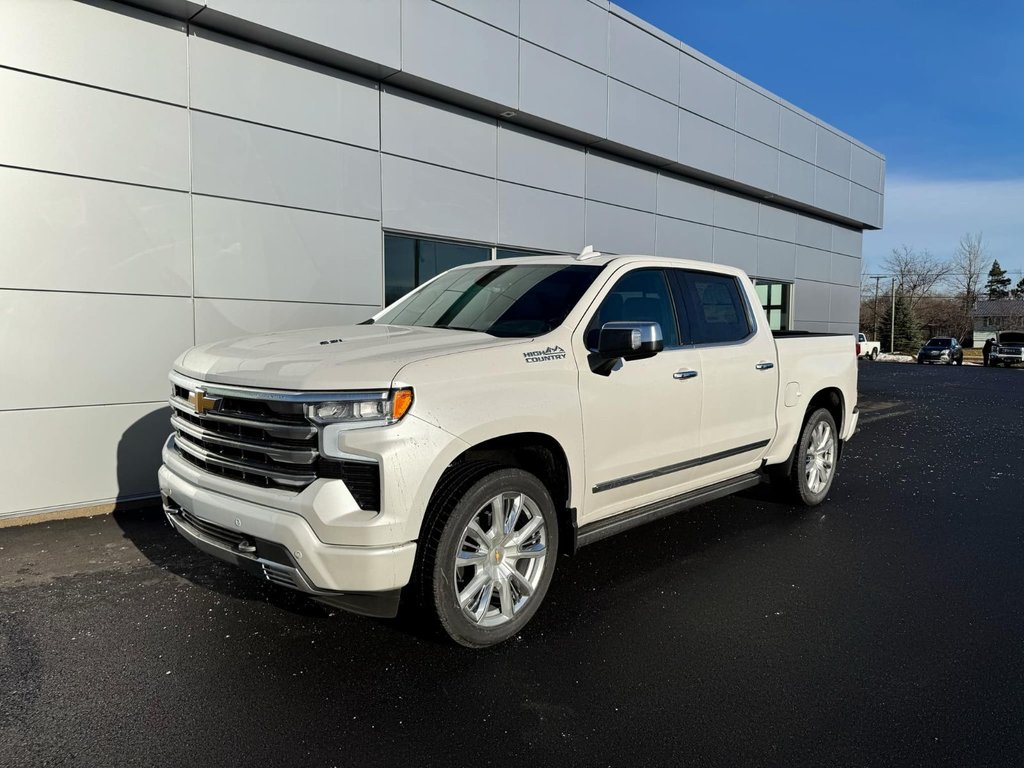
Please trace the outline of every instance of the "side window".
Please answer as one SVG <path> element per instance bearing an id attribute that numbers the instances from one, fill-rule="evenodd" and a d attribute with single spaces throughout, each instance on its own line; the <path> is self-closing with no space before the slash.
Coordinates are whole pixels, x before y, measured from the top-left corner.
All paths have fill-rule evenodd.
<path id="1" fill-rule="evenodd" d="M 588 326 L 585 336 L 585 342 L 589 349 L 596 349 L 601 326 L 606 322 L 621 321 L 657 322 L 661 326 L 665 347 L 679 346 L 679 334 L 670 287 L 664 269 L 640 269 L 631 272 L 620 278 L 604 299 Z"/>
<path id="2" fill-rule="evenodd" d="M 686 303 L 691 321 L 694 343 L 726 343 L 742 340 L 751 334 L 751 328 L 747 311 L 736 279 L 725 275 L 687 271 L 684 278 Z"/>

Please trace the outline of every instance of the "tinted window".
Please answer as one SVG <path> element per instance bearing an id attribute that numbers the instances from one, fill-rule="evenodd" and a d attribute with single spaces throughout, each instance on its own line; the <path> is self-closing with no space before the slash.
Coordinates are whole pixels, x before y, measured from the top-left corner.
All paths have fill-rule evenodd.
<path id="1" fill-rule="evenodd" d="M 752 333 L 747 313 L 736 279 L 728 276 L 697 272 L 687 272 L 685 277 L 687 305 L 690 316 L 694 343 L 724 343 L 742 340 Z"/>
<path id="2" fill-rule="evenodd" d="M 458 269 L 444 274 L 415 294 L 405 297 L 376 319 L 377 324 L 436 327 L 483 332 L 502 337 L 528 337 L 547 333 L 560 325 L 603 267 L 592 265 L 494 265 Z"/>
<path id="3" fill-rule="evenodd" d="M 600 328 L 604 323 L 618 321 L 656 322 L 661 326 L 665 347 L 679 346 L 679 337 L 670 289 L 665 271 L 658 269 L 642 269 L 631 272 L 619 279 L 604 299 L 588 327 L 585 339 L 588 348 L 596 349 Z"/>

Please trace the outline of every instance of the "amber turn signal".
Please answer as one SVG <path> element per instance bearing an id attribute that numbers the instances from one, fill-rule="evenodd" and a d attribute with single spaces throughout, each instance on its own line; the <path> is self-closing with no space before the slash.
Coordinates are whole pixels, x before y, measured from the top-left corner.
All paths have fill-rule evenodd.
<path id="1" fill-rule="evenodd" d="M 409 409 L 413 402 L 413 390 L 410 388 L 406 388 L 395 391 L 393 398 L 392 415 L 392 420 L 397 421 L 401 419 Z"/>

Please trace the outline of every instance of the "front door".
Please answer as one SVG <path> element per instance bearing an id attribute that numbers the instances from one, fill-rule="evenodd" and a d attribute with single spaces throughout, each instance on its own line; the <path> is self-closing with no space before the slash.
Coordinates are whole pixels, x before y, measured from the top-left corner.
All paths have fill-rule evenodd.
<path id="1" fill-rule="evenodd" d="M 664 269 L 640 267 L 617 275 L 588 323 L 579 330 L 574 345 L 580 366 L 580 395 L 583 418 L 586 495 L 579 521 L 589 522 L 689 490 L 698 481 L 699 437 L 704 380 L 701 375 L 700 353 L 688 344 L 685 314 L 678 312 L 669 275 Z M 649 359 L 623 362 L 607 376 L 590 371 L 586 354 L 596 348 L 599 327 L 609 321 L 657 322 L 661 327 L 666 349 Z"/>

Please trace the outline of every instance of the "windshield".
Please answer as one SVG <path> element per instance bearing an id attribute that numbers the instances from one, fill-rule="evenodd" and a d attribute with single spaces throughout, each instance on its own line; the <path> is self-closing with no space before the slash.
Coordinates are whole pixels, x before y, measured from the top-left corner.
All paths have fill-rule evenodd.
<path id="1" fill-rule="evenodd" d="M 951 346 L 951 339 L 947 338 L 933 338 L 927 342 L 926 347 L 948 348 Z"/>
<path id="2" fill-rule="evenodd" d="M 417 292 L 406 296 L 373 321 L 378 324 L 443 328 L 482 332 L 501 337 L 530 337 L 546 333 L 559 326 L 603 268 L 595 265 L 497 264 L 453 270 L 442 275 Z"/>

